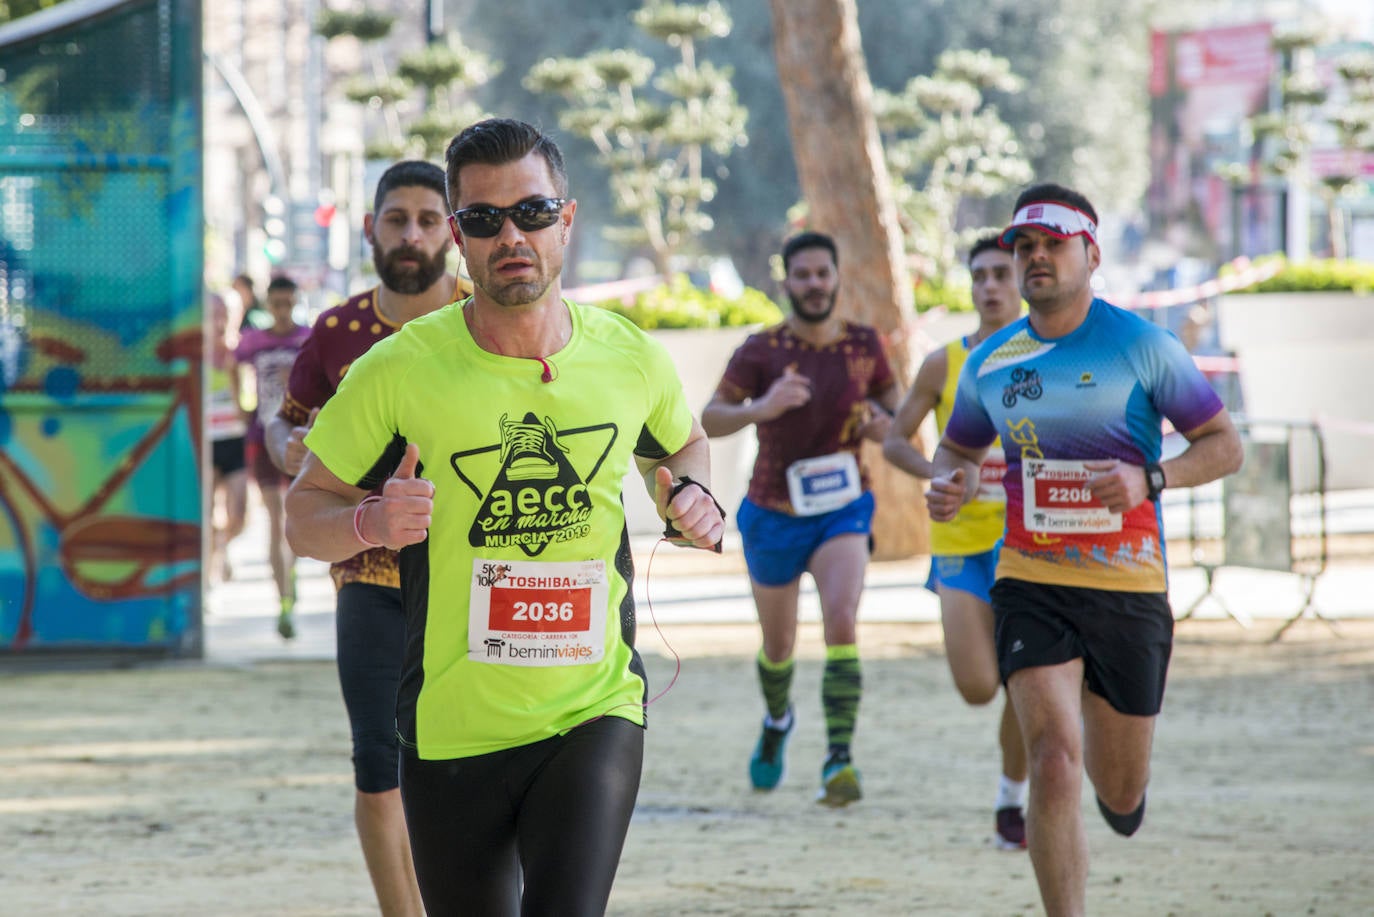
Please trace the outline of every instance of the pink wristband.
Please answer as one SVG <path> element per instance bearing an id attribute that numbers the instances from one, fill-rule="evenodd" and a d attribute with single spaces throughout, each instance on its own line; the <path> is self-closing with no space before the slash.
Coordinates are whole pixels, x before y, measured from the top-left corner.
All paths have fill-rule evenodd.
<path id="1" fill-rule="evenodd" d="M 370 548 L 383 547 L 382 543 L 369 541 L 361 532 L 360 524 L 363 511 L 368 504 L 381 501 L 382 497 L 374 495 L 366 498 L 358 504 L 353 515 L 353 531 L 358 541 Z"/>

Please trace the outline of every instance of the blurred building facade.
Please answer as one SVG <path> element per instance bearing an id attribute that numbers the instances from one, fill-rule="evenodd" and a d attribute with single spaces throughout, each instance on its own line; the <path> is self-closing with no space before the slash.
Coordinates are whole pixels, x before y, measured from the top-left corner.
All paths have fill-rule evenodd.
<path id="1" fill-rule="evenodd" d="M 222 0 L 204 5 L 205 95 L 205 191 L 207 280 L 224 284 L 237 273 L 246 272 L 262 285 L 275 273 L 289 273 L 314 302 L 347 292 L 366 252 L 361 237 L 362 216 L 372 207 L 369 193 L 383 164 L 369 166 L 363 154 L 368 126 L 365 110 L 334 90 L 338 83 L 376 64 L 355 39 L 326 40 L 314 31 L 323 0 Z M 381 44 L 422 41 L 431 3 L 421 0 L 389 0 L 368 6 L 397 16 L 395 38 Z"/>
<path id="2" fill-rule="evenodd" d="M 1374 54 L 1374 5 L 1277 2 L 1211 6 L 1206 21 L 1162 23 L 1151 34 L 1151 180 L 1145 206 L 1157 260 L 1171 268 L 1192 257 L 1202 261 L 1205 272 L 1221 261 L 1284 250 L 1292 257 L 1342 255 L 1374 261 L 1374 175 L 1374 150 L 1344 150 L 1328 120 L 1340 105 L 1348 103 L 1335 63 L 1349 54 Z M 1329 95 L 1304 118 L 1311 133 L 1311 147 L 1304 161 L 1283 177 L 1271 168 L 1280 149 L 1256 134 L 1251 126 L 1281 111 L 1285 84 L 1297 74 Z M 1353 175 L 1365 194 L 1347 193 L 1329 204 L 1316 193 L 1323 181 L 1340 172 Z M 1296 54 L 1275 49 L 1276 38 L 1297 29 L 1312 29 L 1316 46 Z M 1158 278 L 1165 287 L 1188 282 L 1188 277 Z"/>

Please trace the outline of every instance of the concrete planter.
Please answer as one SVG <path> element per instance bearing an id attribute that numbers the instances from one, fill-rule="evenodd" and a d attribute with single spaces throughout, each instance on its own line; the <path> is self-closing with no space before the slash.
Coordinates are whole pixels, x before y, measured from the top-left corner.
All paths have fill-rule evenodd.
<path id="1" fill-rule="evenodd" d="M 698 417 L 713 393 L 733 352 L 758 326 L 717 329 L 657 330 L 649 333 L 666 347 L 676 366 L 694 416 Z M 728 515 L 727 524 L 733 527 L 733 516 L 746 490 L 757 446 L 752 426 L 729 436 L 711 440 L 712 491 Z M 662 533 L 662 525 L 653 503 L 637 473 L 632 470 L 625 480 L 625 506 L 628 530 L 635 536 Z"/>
<path id="2" fill-rule="evenodd" d="M 1328 490 L 1374 488 L 1374 400 L 1367 394 L 1370 367 L 1374 365 L 1374 295 L 1316 292 L 1304 293 L 1229 294 L 1219 298 L 1219 329 L 1222 346 L 1234 352 L 1240 361 L 1240 380 L 1246 416 L 1255 420 L 1321 421 L 1326 447 Z"/>

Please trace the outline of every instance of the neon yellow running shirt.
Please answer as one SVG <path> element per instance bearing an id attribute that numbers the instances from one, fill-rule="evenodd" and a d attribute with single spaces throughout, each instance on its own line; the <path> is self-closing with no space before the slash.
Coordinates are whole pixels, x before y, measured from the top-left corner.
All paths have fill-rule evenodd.
<path id="1" fill-rule="evenodd" d="M 694 423 L 673 363 L 660 344 L 616 314 L 567 302 L 574 328 L 568 345 L 548 359 L 553 381 L 541 382 L 543 368 L 537 360 L 499 356 L 475 346 L 458 303 L 411 321 L 357 360 L 319 416 L 305 443 L 336 476 L 369 489 L 393 472 L 408 442 L 419 446 L 420 475 L 436 485 L 429 539 L 400 552 L 401 586 L 409 633 L 397 713 L 400 737 L 427 760 L 465 757 L 530 744 L 607 713 L 643 725 L 647 685 L 634 642 L 633 574 L 621 492 L 635 455 L 658 460 L 683 448 Z"/>
<path id="2" fill-rule="evenodd" d="M 967 556 L 984 553 L 993 549 L 1003 534 L 1005 517 L 1006 497 L 1002 479 L 1007 467 L 1000 440 L 994 440 L 980 468 L 980 488 L 973 498 L 960 509 L 956 518 L 948 522 L 931 521 L 931 554 L 935 556 Z M 946 345 L 947 370 L 945 383 L 934 409 L 938 434 L 943 434 L 954 404 L 959 376 L 970 350 L 964 337 L 960 337 Z"/>

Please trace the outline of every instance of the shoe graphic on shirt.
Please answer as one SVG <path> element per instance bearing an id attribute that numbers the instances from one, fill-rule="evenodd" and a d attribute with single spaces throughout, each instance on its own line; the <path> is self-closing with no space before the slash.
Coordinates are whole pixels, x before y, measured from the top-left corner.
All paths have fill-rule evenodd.
<path id="1" fill-rule="evenodd" d="M 537 480 L 550 480 L 558 477 L 559 471 L 556 449 L 563 452 L 569 451 L 558 440 L 557 431 L 551 419 L 546 417 L 542 424 L 536 420 L 533 414 L 527 413 L 522 421 L 512 421 L 507 414 L 501 417 L 501 451 L 500 456 L 507 478 L 514 481 Z"/>

